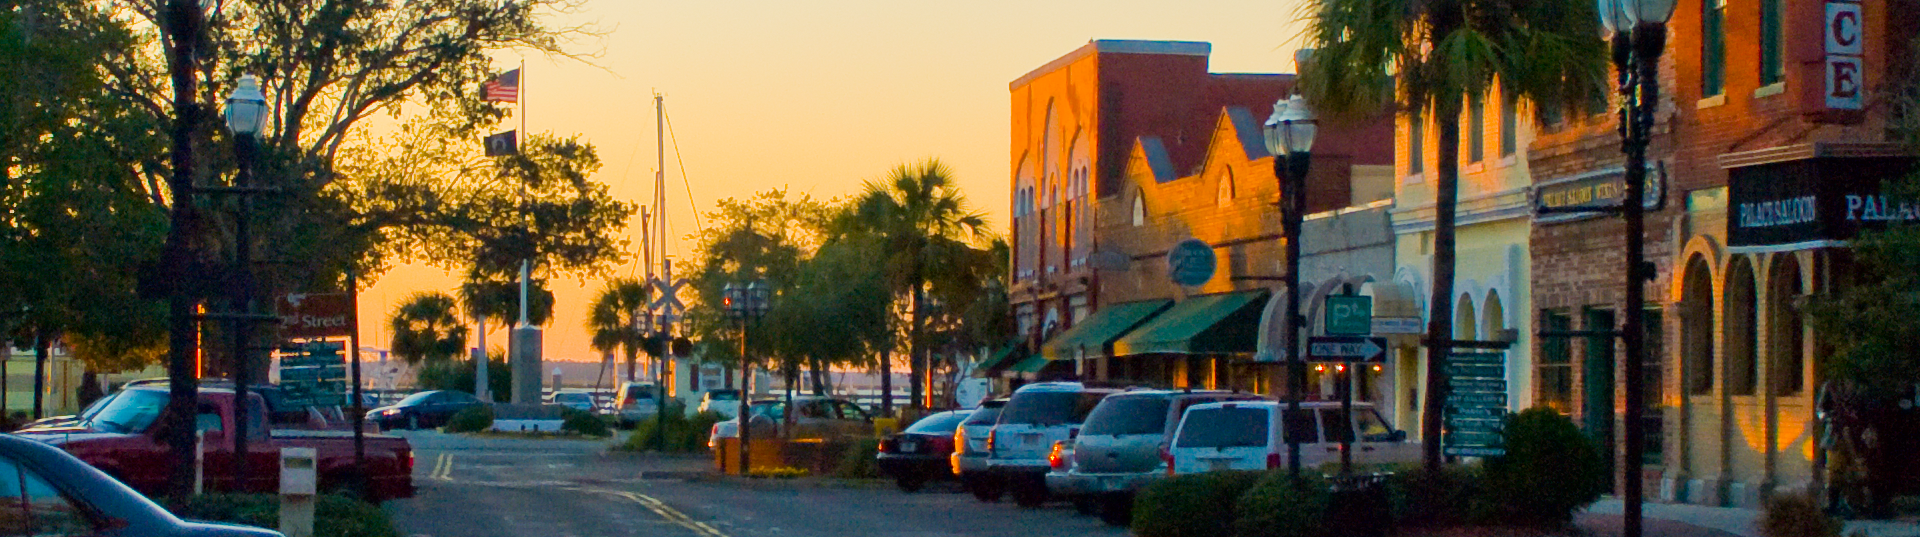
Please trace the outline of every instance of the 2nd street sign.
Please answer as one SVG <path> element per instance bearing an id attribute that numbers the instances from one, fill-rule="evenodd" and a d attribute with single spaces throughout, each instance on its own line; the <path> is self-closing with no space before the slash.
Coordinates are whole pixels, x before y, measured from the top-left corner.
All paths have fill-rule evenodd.
<path id="1" fill-rule="evenodd" d="M 1313 336 L 1308 339 L 1308 355 L 1309 361 L 1323 362 L 1328 361 L 1380 362 L 1384 360 L 1386 344 L 1385 338 L 1348 336 Z"/>

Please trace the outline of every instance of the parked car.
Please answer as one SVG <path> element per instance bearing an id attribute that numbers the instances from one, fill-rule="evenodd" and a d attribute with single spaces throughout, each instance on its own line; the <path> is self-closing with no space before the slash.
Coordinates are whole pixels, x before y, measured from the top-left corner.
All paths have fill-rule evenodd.
<path id="1" fill-rule="evenodd" d="M 553 394 L 547 399 L 548 404 L 560 405 L 576 410 L 591 412 L 595 411 L 595 404 L 591 394 L 584 391 L 561 391 Z"/>
<path id="2" fill-rule="evenodd" d="M 740 392 L 736 389 L 715 389 L 704 392 L 697 408 L 698 412 L 715 412 L 729 419 L 737 418 L 739 411 Z"/>
<path id="3" fill-rule="evenodd" d="M 1167 473 L 1161 455 L 1187 407 L 1205 403 L 1261 400 L 1259 395 L 1219 391 L 1130 390 L 1105 397 L 1089 414 L 1077 437 L 1063 442 L 1055 468 L 1046 475 L 1047 488 L 1053 494 L 1071 499 L 1085 511 L 1097 512 L 1110 524 L 1124 526 L 1130 523 L 1133 494 Z"/>
<path id="4" fill-rule="evenodd" d="M 289 447 L 314 448 L 319 489 L 328 492 L 351 492 L 376 501 L 410 497 L 415 493 L 411 478 L 414 454 L 407 439 L 388 435 L 365 434 L 365 474 L 356 466 L 354 439 L 350 431 L 273 429 L 264 421 L 265 403 L 257 394 L 248 394 L 254 419 L 250 420 L 247 482 L 238 482 L 232 434 L 237 415 L 234 392 L 219 388 L 201 388 L 196 424 L 205 442 L 205 482 L 209 490 L 266 493 L 278 491 L 279 449 Z M 78 425 L 22 430 L 16 435 L 56 446 L 142 492 L 153 496 L 163 493 L 173 470 L 169 448 L 162 440 L 166 426 L 158 420 L 170 398 L 169 391 L 156 387 L 137 387 L 124 390 L 93 417 Z"/>
<path id="5" fill-rule="evenodd" d="M 1386 464 L 1419 461 L 1419 446 L 1405 442 L 1405 432 L 1391 429 L 1370 404 L 1355 402 L 1351 421 L 1343 414 L 1339 403 L 1319 401 L 1302 403 L 1299 413 L 1285 412 L 1285 405 L 1272 401 L 1201 403 L 1187 409 L 1165 455 L 1168 475 L 1223 470 L 1261 470 L 1285 467 L 1289 438 L 1296 438 L 1301 444 L 1301 463 L 1304 468 L 1339 460 L 1339 442 L 1345 438 L 1354 438 L 1353 459 L 1354 464 Z"/>
<path id="6" fill-rule="evenodd" d="M 989 434 L 987 445 L 989 477 L 1011 494 L 1017 504 L 1023 507 L 1037 507 L 1050 498 L 1045 477 L 1052 467 L 1048 459 L 1056 443 L 1071 439 L 1078 434 L 1084 420 L 1101 399 L 1120 390 L 1105 388 L 1088 388 L 1077 382 L 1042 382 L 1022 386 L 1010 398 Z"/>
<path id="7" fill-rule="evenodd" d="M 651 383 L 627 382 L 616 390 L 613 407 L 620 426 L 630 428 L 642 421 L 653 418 L 659 413 L 660 407 L 658 399 L 659 391 L 657 386 Z"/>
<path id="8" fill-rule="evenodd" d="M 955 451 L 956 429 L 972 413 L 969 409 L 934 413 L 918 420 L 902 432 L 888 436 L 880 442 L 876 456 L 877 464 L 882 474 L 892 478 L 903 492 L 916 492 L 929 480 L 954 478 L 954 473 L 951 467 L 951 458 Z"/>
<path id="9" fill-rule="evenodd" d="M 1007 407 L 1007 399 L 1001 398 L 981 402 L 953 434 L 954 443 L 953 456 L 953 473 L 960 481 L 960 488 L 964 488 L 980 501 L 991 502 L 1000 500 L 1000 488 L 987 472 L 987 436 L 993 434 L 993 423 L 1000 420 L 1000 409 Z"/>
<path id="10" fill-rule="evenodd" d="M 793 405 L 797 410 L 792 419 L 792 430 L 789 438 L 836 438 L 871 437 L 873 417 L 858 405 L 849 401 L 829 397 L 808 395 L 793 397 Z M 781 434 L 780 428 L 787 423 L 787 401 L 783 399 L 769 399 L 752 402 L 749 407 L 750 418 L 755 425 L 755 435 L 765 430 L 772 434 Z M 737 438 L 740 419 L 736 418 L 716 423 L 710 430 L 709 447 L 718 446 L 722 438 Z"/>
<path id="11" fill-rule="evenodd" d="M 271 530 L 230 524 L 200 523 L 183 521 L 135 490 L 75 456 L 45 443 L 11 435 L 0 435 L 0 535 L 76 535 L 186 537 L 277 537 L 283 534 Z"/>
<path id="12" fill-rule="evenodd" d="M 405 398 L 395 404 L 370 411 L 367 419 L 378 424 L 384 429 L 410 429 L 443 427 L 453 415 L 468 408 L 485 404 L 470 393 L 450 390 L 420 391 Z"/>

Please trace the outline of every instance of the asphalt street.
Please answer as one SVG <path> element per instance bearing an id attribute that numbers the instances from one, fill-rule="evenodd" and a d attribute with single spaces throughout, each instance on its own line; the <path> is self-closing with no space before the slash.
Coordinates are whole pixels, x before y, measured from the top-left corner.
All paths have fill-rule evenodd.
<path id="1" fill-rule="evenodd" d="M 417 456 L 414 477 L 419 492 L 415 498 L 387 503 L 403 535 L 428 537 L 549 536 L 899 536 L 970 537 L 1051 535 L 1128 535 L 1123 529 L 1108 527 L 1062 503 L 1031 511 L 1007 503 L 983 504 L 953 487 L 931 487 L 922 493 L 904 494 L 885 484 L 812 479 L 788 480 L 717 479 L 705 474 L 705 459 L 607 453 L 605 442 L 529 439 L 473 438 L 427 432 L 409 432 Z"/>

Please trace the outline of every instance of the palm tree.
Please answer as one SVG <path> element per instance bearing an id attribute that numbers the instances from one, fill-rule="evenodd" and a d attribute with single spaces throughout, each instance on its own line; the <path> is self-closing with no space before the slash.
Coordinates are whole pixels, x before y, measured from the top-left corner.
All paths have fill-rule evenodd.
<path id="1" fill-rule="evenodd" d="M 926 317 L 925 304 L 930 280 L 945 279 L 949 271 L 964 269 L 940 261 L 952 252 L 971 249 L 973 243 L 988 237 L 984 214 L 972 211 L 954 183 L 951 170 L 937 159 L 929 159 L 916 164 L 903 164 L 893 169 L 884 181 L 869 181 L 856 201 L 846 226 L 854 233 L 874 237 L 883 243 L 888 254 L 886 266 L 892 288 L 909 302 L 908 348 L 911 366 L 912 395 L 914 408 L 925 408 L 927 401 L 923 389 L 929 368 L 925 346 L 921 339 Z M 888 389 L 890 366 L 882 359 L 883 390 Z M 883 407 L 891 405 L 889 392 L 883 396 Z"/>
<path id="2" fill-rule="evenodd" d="M 649 291 L 646 285 L 638 280 L 630 278 L 615 278 L 610 280 L 591 302 L 586 327 L 591 335 L 591 348 L 604 353 L 624 352 L 628 369 L 628 381 L 637 380 L 637 357 L 645 342 L 647 335 L 640 317 L 648 305 Z"/>
<path id="3" fill-rule="evenodd" d="M 454 298 L 444 293 L 424 291 L 412 294 L 396 307 L 387 322 L 392 333 L 391 352 L 410 365 L 451 361 L 465 350 L 467 339 L 467 327 L 462 324 L 456 314 L 456 303 Z"/>
<path id="4" fill-rule="evenodd" d="M 1311 0 L 1303 7 L 1311 17 L 1306 34 L 1314 52 L 1299 68 L 1302 93 L 1322 116 L 1338 122 L 1373 117 L 1392 104 L 1414 121 L 1431 116 L 1437 125 L 1436 210 L 1432 298 L 1430 303 L 1429 364 L 1422 427 L 1424 458 L 1429 470 L 1440 467 L 1440 415 L 1448 387 L 1443 372 L 1451 348 L 1455 266 L 1455 222 L 1458 199 L 1460 115 L 1465 98 L 1485 94 L 1497 84 L 1509 98 L 1533 102 L 1536 122 L 1554 111 L 1572 111 L 1605 94 L 1608 57 L 1600 41 L 1594 3 L 1577 1 L 1475 0 Z"/>

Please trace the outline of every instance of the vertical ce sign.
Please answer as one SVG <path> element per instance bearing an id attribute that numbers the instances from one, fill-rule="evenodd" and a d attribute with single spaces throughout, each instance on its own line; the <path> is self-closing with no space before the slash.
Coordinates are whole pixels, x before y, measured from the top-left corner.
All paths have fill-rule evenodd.
<path id="1" fill-rule="evenodd" d="M 1825 103 L 1828 108 L 1840 110 L 1860 110 L 1863 106 L 1863 91 L 1864 83 L 1863 54 L 1864 28 L 1861 3 L 1851 0 L 1838 0 L 1825 3 L 1824 45 Z"/>

